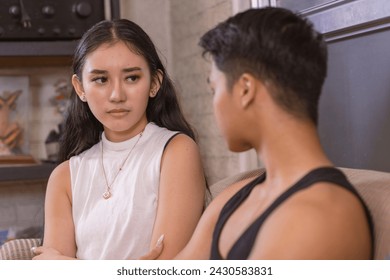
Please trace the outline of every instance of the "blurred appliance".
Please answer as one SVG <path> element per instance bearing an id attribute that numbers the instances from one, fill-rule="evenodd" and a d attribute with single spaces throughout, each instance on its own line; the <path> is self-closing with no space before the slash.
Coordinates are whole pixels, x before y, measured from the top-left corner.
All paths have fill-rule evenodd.
<path id="1" fill-rule="evenodd" d="M 30 55 L 67 55 L 71 54 L 78 39 L 80 39 L 83 33 L 96 23 L 107 18 L 119 18 L 119 0 L 1 0 L 0 9 L 0 56 L 7 56 Z M 53 45 L 48 43 L 53 41 Z M 22 42 L 27 44 L 20 44 Z"/>

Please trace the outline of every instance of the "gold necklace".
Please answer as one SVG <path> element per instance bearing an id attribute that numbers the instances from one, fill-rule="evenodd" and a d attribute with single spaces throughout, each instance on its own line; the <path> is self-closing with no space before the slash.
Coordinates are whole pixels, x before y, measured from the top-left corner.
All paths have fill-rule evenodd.
<path id="1" fill-rule="evenodd" d="M 124 165 L 129 157 L 131 153 L 135 147 L 137 145 L 143 134 L 143 130 L 139 135 L 139 136 L 136 142 L 127 155 L 125 159 L 124 159 L 112 181 L 111 184 L 108 184 L 108 182 L 104 166 L 103 155 L 103 141 L 101 141 L 101 160 L 102 168 L 106 184 L 106 190 L 103 194 L 103 198 L 105 199 L 109 199 L 112 195 L 111 190 L 112 186 L 116 179 L 119 173 L 122 169 Z"/>

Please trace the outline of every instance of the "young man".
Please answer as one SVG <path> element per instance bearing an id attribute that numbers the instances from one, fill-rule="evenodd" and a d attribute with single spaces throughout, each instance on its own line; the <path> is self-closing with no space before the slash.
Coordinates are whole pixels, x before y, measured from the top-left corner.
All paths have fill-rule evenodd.
<path id="1" fill-rule="evenodd" d="M 317 128 L 318 103 L 327 68 L 327 49 L 321 35 L 314 30 L 308 21 L 290 11 L 279 8 L 265 8 L 251 10 L 238 14 L 219 24 L 201 37 L 200 45 L 211 59 L 210 86 L 214 95 L 213 104 L 218 125 L 231 151 L 240 152 L 254 148 L 264 164 L 267 173 L 259 177 L 242 181 L 231 186 L 213 200 L 203 215 L 190 241 L 176 258 L 183 259 L 368 259 L 373 257 L 373 227 L 367 207 L 342 172 L 337 169 L 327 157 L 320 143 Z"/>

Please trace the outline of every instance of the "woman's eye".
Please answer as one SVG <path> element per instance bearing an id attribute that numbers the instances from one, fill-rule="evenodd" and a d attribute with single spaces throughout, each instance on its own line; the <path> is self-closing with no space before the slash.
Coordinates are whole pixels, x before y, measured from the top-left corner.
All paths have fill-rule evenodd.
<path id="1" fill-rule="evenodd" d="M 126 77 L 127 80 L 131 82 L 136 82 L 139 78 L 139 76 L 135 75 L 130 76 Z"/>
<path id="2" fill-rule="evenodd" d="M 107 78 L 105 77 L 96 77 L 92 79 L 92 81 L 97 83 L 102 84 L 106 82 L 107 80 Z"/>

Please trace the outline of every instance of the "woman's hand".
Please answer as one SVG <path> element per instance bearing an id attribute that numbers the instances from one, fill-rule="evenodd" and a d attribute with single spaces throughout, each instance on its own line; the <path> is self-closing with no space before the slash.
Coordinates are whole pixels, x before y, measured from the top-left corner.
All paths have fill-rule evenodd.
<path id="1" fill-rule="evenodd" d="M 76 258 L 72 258 L 67 256 L 62 255 L 60 252 L 55 249 L 41 246 L 39 247 L 32 247 L 31 250 L 35 257 L 33 257 L 33 260 L 73 260 Z"/>
<path id="2" fill-rule="evenodd" d="M 163 243 L 164 235 L 161 235 L 157 242 L 155 247 L 146 254 L 140 257 L 139 260 L 154 260 L 158 258 L 161 254 L 163 249 Z"/>
<path id="3" fill-rule="evenodd" d="M 75 258 L 72 258 L 61 254 L 58 250 L 48 247 L 41 246 L 39 247 L 32 247 L 31 250 L 34 255 L 33 260 L 75 260 Z M 144 256 L 140 257 L 140 260 L 153 260 L 157 259 L 160 255 L 163 249 L 163 243 L 164 235 L 161 235 L 161 236 L 158 240 L 155 247 L 146 254 Z"/>

